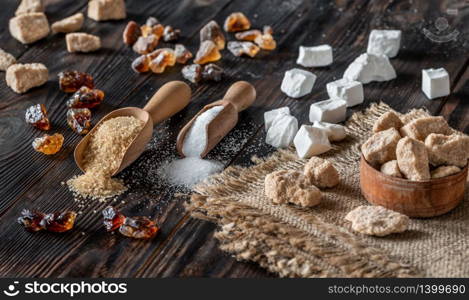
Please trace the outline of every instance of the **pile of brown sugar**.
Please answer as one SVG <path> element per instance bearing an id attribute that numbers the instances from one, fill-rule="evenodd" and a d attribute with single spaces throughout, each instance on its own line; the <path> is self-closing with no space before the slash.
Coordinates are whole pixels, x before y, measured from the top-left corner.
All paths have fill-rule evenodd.
<path id="1" fill-rule="evenodd" d="M 83 155 L 83 163 L 85 174 L 71 178 L 67 182 L 69 189 L 77 195 L 87 198 L 102 200 L 119 195 L 127 190 L 122 180 L 111 178 L 111 175 L 118 169 L 127 148 L 144 127 L 144 122 L 134 117 L 128 116 L 123 117 L 117 117 L 107 120 L 100 125 L 90 138 L 86 149 Z"/>

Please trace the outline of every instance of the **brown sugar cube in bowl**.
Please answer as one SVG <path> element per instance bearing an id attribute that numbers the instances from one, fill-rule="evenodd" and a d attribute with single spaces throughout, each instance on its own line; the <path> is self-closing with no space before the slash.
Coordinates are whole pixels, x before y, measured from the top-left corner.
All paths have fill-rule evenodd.
<path id="1" fill-rule="evenodd" d="M 312 157 L 306 164 L 304 168 L 304 174 L 310 183 L 320 188 L 330 188 L 338 185 L 340 180 L 339 174 L 333 164 L 327 160 L 317 157 Z"/>
<path id="2" fill-rule="evenodd" d="M 437 169 L 431 171 L 431 178 L 441 178 L 455 174 L 459 173 L 461 170 L 461 169 L 455 166 L 443 166 L 436 168 Z"/>
<path id="3" fill-rule="evenodd" d="M 435 117 L 425 117 L 414 120 L 406 124 L 400 129 L 400 133 L 403 137 L 407 136 L 420 141 L 424 141 L 429 134 L 433 133 L 437 133 L 441 134 L 448 135 L 452 133 L 451 129 L 444 118 L 440 116 Z"/>
<path id="4" fill-rule="evenodd" d="M 116 20 L 125 19 L 126 17 L 126 9 L 124 0 L 90 0 L 88 4 L 88 17 L 96 21 Z"/>
<path id="5" fill-rule="evenodd" d="M 67 51 L 71 53 L 76 52 L 82 52 L 86 53 L 95 51 L 101 48 L 101 42 L 100 38 L 94 35 L 89 34 L 85 33 L 68 33 L 66 36 Z"/>
<path id="6" fill-rule="evenodd" d="M 378 166 L 388 161 L 396 159 L 396 147 L 401 137 L 398 131 L 394 128 L 389 128 L 389 129 L 375 133 L 361 146 L 361 150 L 364 157 L 370 164 L 374 166 Z"/>
<path id="7" fill-rule="evenodd" d="M 17 9 L 15 13 L 16 16 L 23 14 L 37 12 L 44 12 L 43 0 L 21 0 L 21 2 Z"/>
<path id="8" fill-rule="evenodd" d="M 395 112 L 391 111 L 390 111 L 381 115 L 375 122 L 373 126 L 373 132 L 377 132 L 389 129 L 390 128 L 394 128 L 398 130 L 403 126 L 403 124 L 400 118 Z"/>
<path id="9" fill-rule="evenodd" d="M 37 63 L 30 64 L 15 64 L 9 67 L 6 72 L 6 83 L 14 92 L 19 93 L 24 93 L 30 89 L 34 87 L 40 86 L 47 82 L 48 78 L 48 70 L 43 64 Z"/>
<path id="10" fill-rule="evenodd" d="M 430 175 L 428 155 L 424 143 L 414 139 L 407 137 L 403 137 L 398 143 L 396 149 L 397 163 L 401 172 L 407 179 L 415 181 L 422 181 L 430 179 Z"/>
<path id="11" fill-rule="evenodd" d="M 13 37 L 19 41 L 24 44 L 29 44 L 39 40 L 47 36 L 50 30 L 48 21 L 45 14 L 41 12 L 36 13 L 30 13 L 22 14 L 13 18 L 9 22 L 9 29 L 10 33 Z"/>
<path id="12" fill-rule="evenodd" d="M 383 164 L 380 169 L 380 171 L 384 174 L 395 177 L 401 178 L 403 177 L 399 169 L 399 167 L 396 159 Z"/>
<path id="13" fill-rule="evenodd" d="M 428 154 L 430 163 L 434 166 L 447 165 L 453 165 L 462 168 L 467 165 L 469 154 L 469 137 L 464 135 L 454 134 L 450 135 L 436 134 L 429 134 L 425 140 L 425 144 Z"/>

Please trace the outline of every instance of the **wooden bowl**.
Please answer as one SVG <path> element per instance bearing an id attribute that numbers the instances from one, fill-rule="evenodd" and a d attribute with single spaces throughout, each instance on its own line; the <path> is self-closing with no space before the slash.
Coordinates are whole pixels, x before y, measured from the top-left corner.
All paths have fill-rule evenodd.
<path id="1" fill-rule="evenodd" d="M 431 217 L 441 215 L 448 212 L 457 206 L 463 199 L 466 185 L 468 170 L 468 165 L 460 172 L 456 174 L 441 178 L 431 179 L 427 181 L 413 181 L 386 175 L 372 167 L 362 155 L 360 163 L 360 184 L 362 193 L 368 202 L 402 213 L 410 217 Z"/>

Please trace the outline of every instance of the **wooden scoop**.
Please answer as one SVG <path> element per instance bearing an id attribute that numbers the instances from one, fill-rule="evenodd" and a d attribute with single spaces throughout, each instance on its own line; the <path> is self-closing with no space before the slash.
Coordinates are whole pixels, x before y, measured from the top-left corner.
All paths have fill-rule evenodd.
<path id="1" fill-rule="evenodd" d="M 119 167 L 112 175 L 116 175 L 138 158 L 144 150 L 147 143 L 151 139 L 154 125 L 167 119 L 183 109 L 189 103 L 191 95 L 191 89 L 186 83 L 179 81 L 172 81 L 163 85 L 152 97 L 148 102 L 143 109 L 135 107 L 130 107 L 118 109 L 111 112 L 102 118 L 94 127 L 80 142 L 76 147 L 74 153 L 75 162 L 80 169 L 85 172 L 83 164 L 83 154 L 87 147 L 90 138 L 101 123 L 109 119 L 121 116 L 132 116 L 145 122 L 145 124 L 142 130 L 127 148 Z"/>
<path id="2" fill-rule="evenodd" d="M 234 128 L 238 121 L 238 113 L 250 106 L 254 101 L 256 97 L 256 90 L 251 84 L 245 81 L 238 81 L 232 85 L 227 91 L 222 100 L 219 100 L 205 106 L 182 128 L 178 135 L 176 145 L 177 149 L 181 156 L 185 156 L 182 150 L 183 148 L 184 140 L 188 131 L 192 126 L 195 121 L 202 113 L 215 106 L 224 106 L 223 110 L 210 122 L 206 129 L 207 133 L 207 145 L 201 155 L 202 158 L 215 147 L 225 135 Z"/>

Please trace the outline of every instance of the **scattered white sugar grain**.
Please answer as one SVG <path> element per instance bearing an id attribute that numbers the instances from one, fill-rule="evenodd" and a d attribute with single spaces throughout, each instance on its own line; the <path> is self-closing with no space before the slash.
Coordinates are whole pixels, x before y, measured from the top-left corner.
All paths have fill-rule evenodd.
<path id="1" fill-rule="evenodd" d="M 191 127 L 188 131 L 184 139 L 182 151 L 186 157 L 200 157 L 204 151 L 207 145 L 207 134 L 206 129 L 210 122 L 215 119 L 218 114 L 224 109 L 224 106 L 214 106 L 204 112 L 198 116 Z"/>
<path id="2" fill-rule="evenodd" d="M 173 184 L 178 185 L 182 185 L 187 187 L 191 187 L 196 184 L 200 182 L 206 178 L 211 175 L 219 172 L 223 169 L 223 165 L 220 162 L 208 160 L 204 160 L 198 157 L 186 157 L 186 158 L 173 161 L 162 167 L 162 171 L 168 181 Z"/>

